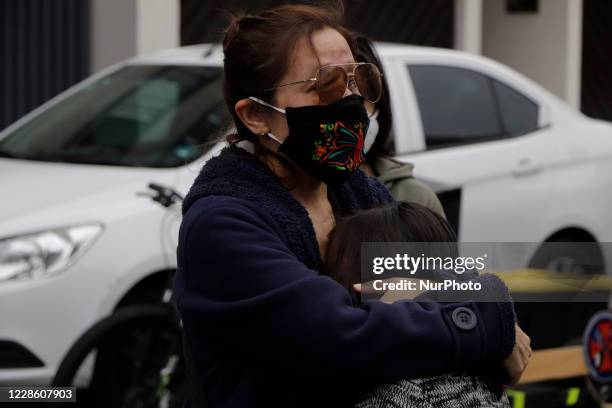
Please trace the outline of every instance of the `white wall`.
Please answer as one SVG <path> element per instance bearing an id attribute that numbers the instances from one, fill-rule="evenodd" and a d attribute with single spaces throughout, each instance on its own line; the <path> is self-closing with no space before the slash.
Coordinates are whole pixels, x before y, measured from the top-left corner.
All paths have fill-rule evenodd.
<path id="1" fill-rule="evenodd" d="M 455 12 L 454 48 L 460 50 L 477 54 L 480 54 L 482 50 L 482 16 L 483 0 L 455 0 Z"/>
<path id="2" fill-rule="evenodd" d="M 118 61 L 134 55 L 136 48 L 135 28 L 136 14 L 136 3 L 130 0 L 91 0 L 90 7 L 90 42 L 91 46 L 90 57 L 90 69 L 92 73 L 96 72 Z"/>
<path id="3" fill-rule="evenodd" d="M 535 13 L 507 13 L 505 0 L 485 0 L 483 4 L 483 54 L 510 66 L 538 82 L 578 109 L 580 104 L 580 79 L 582 28 L 582 0 L 539 0 L 539 11 Z"/>
<path id="4" fill-rule="evenodd" d="M 145 54 L 154 51 L 164 49 L 177 47 L 180 43 L 180 0 L 137 0 L 136 7 L 138 19 L 137 40 L 137 55 Z"/>
<path id="5" fill-rule="evenodd" d="M 92 74 L 114 63 L 127 58 L 163 49 L 177 47 L 180 43 L 180 0 L 91 0 L 90 14 L 91 24 L 91 42 L 90 67 Z"/>

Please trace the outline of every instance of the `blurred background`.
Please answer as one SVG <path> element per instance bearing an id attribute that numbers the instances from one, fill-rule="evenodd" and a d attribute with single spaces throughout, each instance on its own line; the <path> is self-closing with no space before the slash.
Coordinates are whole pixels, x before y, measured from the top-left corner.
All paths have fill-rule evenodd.
<path id="1" fill-rule="evenodd" d="M 605 0 L 395 0 L 382 2 L 354 0 L 346 2 L 348 20 L 352 28 L 376 40 L 457 49 L 490 57 L 516 69 L 547 88 L 576 108 L 593 117 L 612 120 L 612 35 L 609 23 L 612 19 L 612 2 Z M 275 5 L 282 1 L 124 0 L 1 0 L 0 5 L 2 20 L 0 51 L 0 130 L 74 83 L 120 60 L 162 49 L 205 42 L 218 42 L 226 20 L 225 11 L 251 11 Z"/>
<path id="2" fill-rule="evenodd" d="M 228 116 L 221 94 L 222 54 L 218 48 L 196 44 L 220 42 L 229 12 L 256 12 L 291 0 L 0 0 L 0 132 L 0 258 L 0 384 L 76 385 L 83 406 L 182 406 L 187 386 L 180 350 L 180 327 L 171 305 L 171 279 L 176 267 L 176 250 L 181 200 L 205 161 L 218 151 L 217 136 L 227 130 Z M 532 242 L 538 249 L 520 259 L 530 269 L 579 274 L 605 294 L 596 302 L 517 305 L 523 327 L 531 337 L 538 357 L 522 384 L 508 391 L 515 407 L 597 406 L 588 388 L 602 400 L 612 401 L 612 315 L 592 316 L 607 305 L 611 284 L 602 273 L 612 262 L 612 88 L 612 0 L 344 0 L 349 28 L 379 42 L 435 47 L 431 50 L 403 48 L 396 55 L 389 46 L 379 48 L 390 84 L 396 127 L 392 142 L 396 159 L 415 164 L 415 175 L 437 192 L 448 219 L 463 240 L 477 242 Z M 523 288 L 547 291 L 550 275 L 536 275 L 530 270 L 515 275 Z M 541 252 L 541 244 L 558 242 L 589 243 L 589 247 L 574 245 L 561 256 Z M 606 362 L 603 374 L 584 380 L 596 371 L 584 362 Z M 584 343 L 594 353 L 585 358 Z"/>

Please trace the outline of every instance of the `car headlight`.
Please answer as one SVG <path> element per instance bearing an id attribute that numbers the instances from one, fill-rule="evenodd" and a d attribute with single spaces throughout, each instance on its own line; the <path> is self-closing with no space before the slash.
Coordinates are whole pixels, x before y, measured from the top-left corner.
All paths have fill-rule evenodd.
<path id="1" fill-rule="evenodd" d="M 0 240 L 0 282 L 10 280 L 39 279 L 51 276 L 65 269 L 72 261 L 86 250 L 102 232 L 103 228 L 100 223 L 91 223 L 59 228 L 51 229 L 34 233 L 17 236 Z"/>

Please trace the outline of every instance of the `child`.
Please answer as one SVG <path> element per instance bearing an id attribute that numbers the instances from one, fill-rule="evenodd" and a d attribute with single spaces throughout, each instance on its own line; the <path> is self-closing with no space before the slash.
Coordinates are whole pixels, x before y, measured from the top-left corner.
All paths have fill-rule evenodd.
<path id="1" fill-rule="evenodd" d="M 339 219 L 335 228 L 330 234 L 325 265 L 329 276 L 340 283 L 351 292 L 356 302 L 360 302 L 360 295 L 354 291 L 353 285 L 361 282 L 360 269 L 361 242 L 448 242 L 451 253 L 456 251 L 456 235 L 445 219 L 430 209 L 415 203 L 396 202 L 374 208 L 360 211 L 347 217 Z M 452 373 L 443 375 L 404 380 L 381 386 L 367 394 L 357 405 L 358 408 L 391 407 L 401 408 L 422 407 L 510 407 L 508 399 L 503 390 L 500 380 L 493 380 L 492 375 L 484 376 L 466 373 Z"/>

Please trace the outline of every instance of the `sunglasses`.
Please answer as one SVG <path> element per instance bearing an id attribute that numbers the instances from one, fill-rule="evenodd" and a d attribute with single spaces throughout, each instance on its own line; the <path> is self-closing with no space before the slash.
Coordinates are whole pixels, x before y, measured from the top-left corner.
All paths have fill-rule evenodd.
<path id="1" fill-rule="evenodd" d="M 382 77 L 383 75 L 375 65 L 371 63 L 350 63 L 346 64 L 332 64 L 323 66 L 318 69 L 315 77 L 309 79 L 283 84 L 263 91 L 272 91 L 282 87 L 296 85 L 309 82 L 313 82 L 321 104 L 330 104 L 343 98 L 347 88 L 353 93 L 359 94 L 366 100 L 372 103 L 376 103 L 380 99 L 382 92 Z"/>

